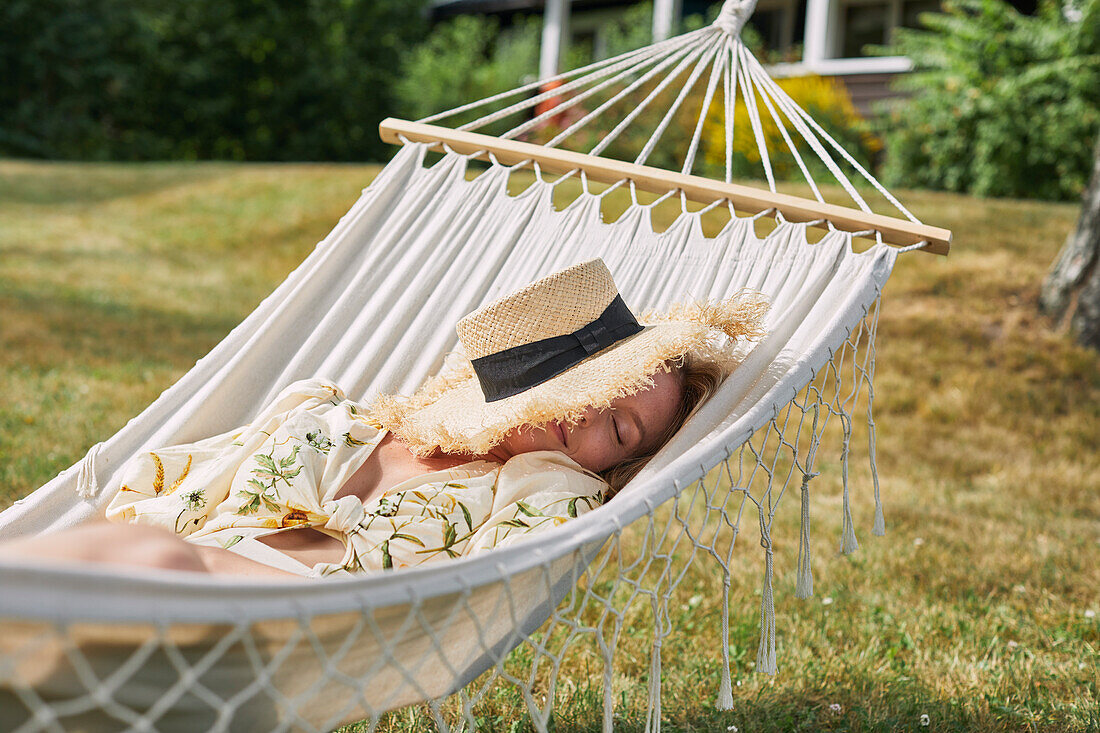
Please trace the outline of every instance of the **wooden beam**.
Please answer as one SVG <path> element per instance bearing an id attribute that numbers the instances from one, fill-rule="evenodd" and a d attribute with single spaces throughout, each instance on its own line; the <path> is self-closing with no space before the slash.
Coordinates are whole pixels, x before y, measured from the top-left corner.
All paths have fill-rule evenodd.
<path id="1" fill-rule="evenodd" d="M 681 173 L 528 143 L 392 118 L 388 118 L 380 124 L 380 136 L 387 143 L 402 144 L 402 138 L 411 142 L 445 144 L 460 154 L 491 153 L 504 165 L 537 162 L 545 172 L 562 174 L 581 169 L 590 180 L 611 184 L 624 180 L 632 180 L 638 189 L 659 194 L 679 189 L 691 200 L 705 204 L 723 200 L 729 200 L 737 210 L 751 214 L 774 209 L 792 222 L 812 222 L 823 220 L 844 231 L 855 232 L 874 230 L 880 232 L 884 242 L 901 247 L 927 241 L 922 251 L 943 255 L 948 255 L 952 234 L 949 230 L 916 223 L 900 218 L 865 212 L 856 209 Z"/>

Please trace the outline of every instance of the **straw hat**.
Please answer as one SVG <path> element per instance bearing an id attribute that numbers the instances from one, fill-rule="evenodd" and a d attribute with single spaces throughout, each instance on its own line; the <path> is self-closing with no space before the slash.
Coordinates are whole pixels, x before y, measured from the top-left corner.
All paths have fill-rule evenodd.
<path id="1" fill-rule="evenodd" d="M 589 407 L 608 408 L 613 400 L 653 386 L 652 375 L 692 352 L 707 360 L 729 361 L 734 338 L 758 339 L 763 336 L 762 320 L 769 305 L 762 294 L 749 291 L 717 304 L 696 303 L 673 306 L 663 313 L 647 314 L 640 323 L 625 305 L 603 260 L 595 259 L 554 273 L 467 315 L 456 326 L 464 354 L 450 354 L 441 372 L 409 397 L 383 396 L 371 407 L 372 422 L 392 432 L 418 454 L 429 455 L 438 448 L 448 453 L 485 454 L 510 431 L 525 425 L 538 426 L 556 420 L 575 422 Z"/>

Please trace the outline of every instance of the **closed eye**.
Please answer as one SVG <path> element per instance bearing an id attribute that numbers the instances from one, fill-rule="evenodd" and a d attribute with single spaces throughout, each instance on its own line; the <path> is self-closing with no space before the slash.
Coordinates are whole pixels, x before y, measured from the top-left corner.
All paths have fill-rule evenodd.
<path id="1" fill-rule="evenodd" d="M 618 420 L 613 417 L 611 422 L 613 423 L 616 440 L 621 447 L 623 444 L 622 438 L 619 429 Z"/>

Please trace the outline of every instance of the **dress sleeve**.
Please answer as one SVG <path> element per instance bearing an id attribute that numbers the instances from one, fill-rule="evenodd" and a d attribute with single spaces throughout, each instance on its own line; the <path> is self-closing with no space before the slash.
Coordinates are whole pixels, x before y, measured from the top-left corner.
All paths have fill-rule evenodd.
<path id="1" fill-rule="evenodd" d="M 119 487 L 104 514 L 109 521 L 138 523 L 162 527 L 182 536 L 188 536 L 200 530 L 217 513 L 219 505 L 229 497 L 234 478 L 243 465 L 269 441 L 270 437 L 294 414 L 323 406 L 339 404 L 345 397 L 338 387 L 326 380 L 312 379 L 293 383 L 282 390 L 273 400 L 262 407 L 252 422 L 224 433 L 194 442 L 150 450 L 133 456 L 119 471 Z"/>

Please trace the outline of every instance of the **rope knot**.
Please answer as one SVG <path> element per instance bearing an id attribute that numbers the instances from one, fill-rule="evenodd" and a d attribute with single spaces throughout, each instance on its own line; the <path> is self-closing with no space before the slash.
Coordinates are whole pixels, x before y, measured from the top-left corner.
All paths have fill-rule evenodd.
<path id="1" fill-rule="evenodd" d="M 726 0 L 718 16 L 714 22 L 714 26 L 718 27 L 733 37 L 737 37 L 755 8 L 757 0 Z"/>
<path id="2" fill-rule="evenodd" d="M 99 442 L 92 446 L 80 462 L 76 485 L 76 494 L 83 499 L 92 499 L 97 495 L 100 489 L 97 477 L 97 467 L 96 462 L 104 442 Z"/>

